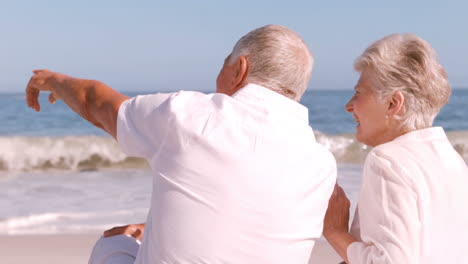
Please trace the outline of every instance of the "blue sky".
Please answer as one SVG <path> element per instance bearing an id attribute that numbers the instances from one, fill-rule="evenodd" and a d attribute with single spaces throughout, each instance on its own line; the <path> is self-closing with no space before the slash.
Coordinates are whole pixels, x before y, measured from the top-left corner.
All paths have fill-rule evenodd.
<path id="1" fill-rule="evenodd" d="M 100 80 L 120 91 L 154 91 L 193 90 L 214 91 L 215 80 L 224 59 L 239 38 L 252 29 L 268 24 L 278 24 L 286 26 L 298 32 L 308 44 L 315 57 L 315 67 L 309 87 L 313 89 L 352 89 L 358 76 L 352 69 L 353 61 L 370 43 L 388 34 L 408 32 L 415 33 L 430 42 L 438 53 L 441 62 L 446 69 L 453 87 L 468 87 L 468 4 L 464 1 L 447 1 L 436 3 L 429 1 L 393 1 L 386 3 L 371 1 L 238 1 L 106 1 L 47 1 L 1 0 L 0 8 L 0 92 L 23 92 L 32 69 L 45 68 L 65 73 L 73 76 Z"/>

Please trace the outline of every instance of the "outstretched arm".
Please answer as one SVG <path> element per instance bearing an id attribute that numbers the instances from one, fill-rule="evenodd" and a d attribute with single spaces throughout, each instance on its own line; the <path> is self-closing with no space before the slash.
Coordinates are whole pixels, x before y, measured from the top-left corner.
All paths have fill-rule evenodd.
<path id="1" fill-rule="evenodd" d="M 45 70 L 35 70 L 33 75 L 30 80 L 26 89 L 27 105 L 37 111 L 40 111 L 40 105 L 38 99 L 40 91 L 50 91 L 49 102 L 52 103 L 59 99 L 63 100 L 73 111 L 96 126 L 104 130 L 115 138 L 116 138 L 117 117 L 119 108 L 122 103 L 130 97 L 119 93 L 103 83 L 98 81 L 74 78 L 66 75 Z"/>

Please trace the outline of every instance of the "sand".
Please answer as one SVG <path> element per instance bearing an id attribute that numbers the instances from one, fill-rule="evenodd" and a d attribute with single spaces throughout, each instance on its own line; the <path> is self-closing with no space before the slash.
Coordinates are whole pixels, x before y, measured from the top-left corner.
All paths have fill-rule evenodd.
<path id="1" fill-rule="evenodd" d="M 86 264 L 95 241 L 99 238 L 100 234 L 88 235 L 36 235 L 0 236 L 0 263 L 5 264 L 65 264 Z"/>
<path id="2" fill-rule="evenodd" d="M 6 264 L 86 264 L 94 244 L 101 234 L 92 234 L 74 235 L 38 235 L 0 236 L 0 263 Z M 309 264 L 338 264 L 341 260 L 325 241 L 319 241 L 316 245 L 312 254 Z"/>

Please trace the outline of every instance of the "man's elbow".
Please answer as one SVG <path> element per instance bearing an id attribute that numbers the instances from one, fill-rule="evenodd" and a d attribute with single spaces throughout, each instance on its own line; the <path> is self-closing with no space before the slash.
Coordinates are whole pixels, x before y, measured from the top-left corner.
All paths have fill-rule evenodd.
<path id="1" fill-rule="evenodd" d="M 96 126 L 102 129 L 115 138 L 116 138 L 117 118 L 119 109 L 122 103 L 130 97 L 128 97 L 119 93 L 100 81 L 90 81 L 87 91 L 84 110 L 88 120 L 89 120 Z"/>

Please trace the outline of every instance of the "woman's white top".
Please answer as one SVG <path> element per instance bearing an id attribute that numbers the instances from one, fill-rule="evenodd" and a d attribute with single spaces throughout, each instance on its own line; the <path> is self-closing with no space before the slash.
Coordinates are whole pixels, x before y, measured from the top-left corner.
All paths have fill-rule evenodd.
<path id="1" fill-rule="evenodd" d="M 390 142 L 375 147 L 369 154 L 365 162 L 361 190 L 356 215 L 350 232 L 362 242 L 353 242 L 347 249 L 350 264 L 371 263 L 396 263 L 401 264 L 434 263 L 468 263 L 468 169 L 466 163 L 450 144 L 442 128 L 434 127 L 411 132 L 397 138 Z"/>

